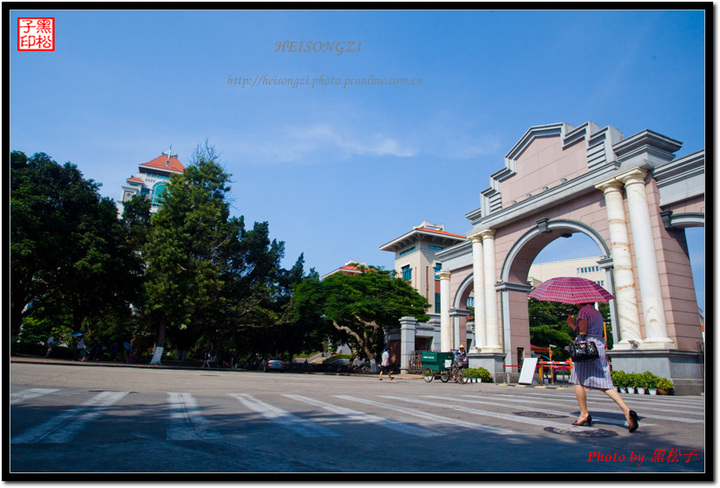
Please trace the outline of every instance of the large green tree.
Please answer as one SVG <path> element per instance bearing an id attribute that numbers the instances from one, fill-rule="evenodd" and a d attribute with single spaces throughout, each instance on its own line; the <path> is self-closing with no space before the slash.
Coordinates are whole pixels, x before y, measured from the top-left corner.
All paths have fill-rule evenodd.
<path id="1" fill-rule="evenodd" d="M 161 354 L 165 346 L 168 333 L 190 330 L 195 331 L 195 338 L 201 335 L 201 326 L 213 326 L 202 319 L 214 321 L 213 312 L 222 307 L 222 258 L 225 247 L 230 245 L 238 239 L 242 224 L 238 219 L 230 218 L 229 205 L 225 198 L 229 190 L 229 177 L 216 160 L 217 156 L 213 149 L 200 146 L 182 175 L 173 175 L 163 196 L 161 207 L 151 220 L 151 230 L 144 251 L 147 266 L 145 274 L 145 316 L 157 326 L 156 351 Z M 152 362 L 159 362 L 159 353 Z"/>
<path id="2" fill-rule="evenodd" d="M 144 318 L 156 328 L 156 355 L 152 360 L 157 363 L 167 340 L 180 349 L 189 349 L 196 345 L 212 349 L 215 354 L 239 355 L 240 351 L 277 342 L 279 328 L 291 323 L 290 302 L 292 285 L 302 279 L 302 256 L 291 270 L 284 270 L 281 265 L 284 254 L 284 243 L 270 238 L 268 222 L 255 223 L 252 229 L 246 231 L 243 217 L 232 217 L 228 200 L 230 177 L 224 170 L 214 149 L 206 144 L 199 147 L 182 174 L 172 177 L 163 196 L 162 205 L 151 221 L 151 228 L 143 253 L 146 260 Z"/>
<path id="3" fill-rule="evenodd" d="M 77 167 L 71 163 L 59 164 L 43 153 L 38 153 L 29 158 L 22 152 L 14 151 L 11 155 L 11 334 L 17 336 L 24 320 L 33 314 L 37 320 L 33 322 L 68 326 L 76 330 L 97 328 L 110 316 L 130 315 L 129 305 L 136 296 L 140 262 L 127 240 L 126 232 L 117 218 L 117 211 L 112 199 L 100 197 L 98 183 L 84 177 Z"/>
<path id="4" fill-rule="evenodd" d="M 422 321 L 429 319 L 425 311 L 429 305 L 420 294 L 403 280 L 394 276 L 394 272 L 371 266 L 361 268 L 361 273 L 352 275 L 334 274 L 320 280 L 315 277 L 307 277 L 295 290 L 295 306 L 299 314 L 308 314 L 310 310 L 315 310 L 319 321 L 326 321 L 353 344 L 356 350 L 373 362 L 376 361 L 381 350 L 384 328 L 398 326 L 401 316 L 413 316 Z"/>

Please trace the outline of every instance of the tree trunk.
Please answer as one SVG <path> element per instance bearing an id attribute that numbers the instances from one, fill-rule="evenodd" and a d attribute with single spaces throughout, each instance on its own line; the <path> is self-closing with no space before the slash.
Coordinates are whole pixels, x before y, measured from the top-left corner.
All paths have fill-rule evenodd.
<path id="1" fill-rule="evenodd" d="M 158 334 L 154 354 L 152 359 L 149 365 L 160 365 L 165 343 L 166 337 L 166 321 L 163 317 L 160 321 L 158 328 Z"/>

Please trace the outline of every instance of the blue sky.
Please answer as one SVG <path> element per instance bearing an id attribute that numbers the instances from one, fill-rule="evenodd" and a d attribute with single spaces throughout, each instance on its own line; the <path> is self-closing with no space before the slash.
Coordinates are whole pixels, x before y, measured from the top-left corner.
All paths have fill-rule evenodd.
<path id="1" fill-rule="evenodd" d="M 530 126 L 561 122 L 576 126 L 589 121 L 618 128 L 626 137 L 648 128 L 683 142 L 679 157 L 705 148 L 704 12 L 696 11 L 178 11 L 12 11 L 11 36 L 15 43 L 17 16 L 51 16 L 56 18 L 55 52 L 11 52 L 11 148 L 29 154 L 43 150 L 59 162 L 73 161 L 87 177 L 102 183 L 102 194 L 119 200 L 121 184 L 141 165 L 171 147 L 186 164 L 196 146 L 207 139 L 222 155 L 222 161 L 233 180 L 232 202 L 235 214 L 245 216 L 247 222 L 269 221 L 272 237 L 286 242 L 286 266 L 304 252 L 307 267 L 324 274 L 353 259 L 392 269 L 393 255 L 378 248 L 427 219 L 461 235 L 472 228 L 464 214 L 480 206 L 479 193 L 489 186 L 489 175 L 503 167 L 505 155 Z M 342 85 L 244 87 L 227 82 L 236 78 L 258 79 L 291 78 L 313 80 L 342 79 Z M 691 232 L 690 252 L 703 307 L 704 233 Z M 574 236 L 566 249 L 550 247 L 542 255 L 544 260 L 595 255 L 596 251 Z M 345 80 L 371 77 L 422 80 L 414 86 L 343 86 Z M 299 42 L 353 42 L 354 52 L 303 52 Z M 295 52 L 276 52 L 277 42 L 296 41 Z"/>

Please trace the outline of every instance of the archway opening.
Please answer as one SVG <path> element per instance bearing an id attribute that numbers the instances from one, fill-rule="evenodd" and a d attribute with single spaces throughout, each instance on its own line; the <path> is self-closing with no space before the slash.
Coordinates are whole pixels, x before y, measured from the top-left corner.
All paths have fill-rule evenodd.
<path id="1" fill-rule="evenodd" d="M 524 357 L 529 356 L 531 351 L 530 320 L 528 307 L 529 299 L 527 295 L 532 289 L 532 284 L 537 285 L 551 276 L 538 280 L 538 273 L 533 277 L 530 270 L 535 262 L 564 262 L 565 269 L 551 274 L 558 276 L 582 276 L 588 278 L 593 276 L 614 294 L 612 279 L 608 269 L 611 265 L 608 246 L 604 240 L 594 229 L 580 222 L 568 220 L 538 220 L 538 226 L 530 230 L 515 243 L 507 255 L 501 271 L 501 282 L 498 286 L 501 296 L 504 345 L 506 357 L 511 358 L 512 364 L 522 364 L 522 359 L 517 351 L 524 350 Z M 575 306 L 565 312 L 577 313 Z M 610 318 L 614 323 L 614 314 L 609 312 Z M 612 312 L 612 304 L 607 311 Z M 566 259 L 572 256 L 573 260 Z"/>
<path id="2" fill-rule="evenodd" d="M 541 250 L 533 262 L 528 273 L 528 284 L 534 288 L 551 278 L 576 276 L 594 281 L 612 293 L 611 286 L 606 270 L 599 264 L 605 258 L 595 242 L 586 235 L 578 232 L 566 238 L 554 240 Z M 577 307 L 555 302 L 541 302 L 529 297 L 528 304 L 528 318 L 531 345 L 541 347 L 553 347 L 553 357 L 564 360 L 567 354 L 563 348 L 573 340 L 574 332 L 566 323 L 567 315 L 577 315 Z M 600 303 L 596 305 L 605 318 L 608 348 L 612 348 L 613 340 L 610 307 L 608 303 Z"/>

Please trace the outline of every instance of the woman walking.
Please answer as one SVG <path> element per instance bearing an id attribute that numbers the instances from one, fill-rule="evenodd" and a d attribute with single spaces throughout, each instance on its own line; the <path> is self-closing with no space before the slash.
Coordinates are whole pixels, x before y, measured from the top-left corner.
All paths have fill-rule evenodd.
<path id="1" fill-rule="evenodd" d="M 600 357 L 595 360 L 579 362 L 574 362 L 570 380 L 574 385 L 575 392 L 580 409 L 580 415 L 573 425 L 592 425 L 592 418 L 588 410 L 585 387 L 603 391 L 621 408 L 627 420 L 629 433 L 638 430 L 639 423 L 636 412 L 629 409 L 622 398 L 613 385 L 606 356 L 606 346 L 603 336 L 603 321 L 602 314 L 594 308 L 593 303 L 587 303 L 582 305 L 579 311 L 577 322 L 569 315 L 566 322 L 581 335 L 585 336 L 587 340 L 595 343 Z"/>

